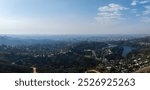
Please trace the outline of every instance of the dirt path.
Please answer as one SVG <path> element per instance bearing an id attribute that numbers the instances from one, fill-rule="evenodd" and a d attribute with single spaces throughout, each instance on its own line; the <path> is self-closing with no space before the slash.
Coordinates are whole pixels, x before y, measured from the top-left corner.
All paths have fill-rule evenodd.
<path id="1" fill-rule="evenodd" d="M 33 73 L 37 73 L 37 68 L 35 67 L 30 67 L 33 69 Z"/>
<path id="2" fill-rule="evenodd" d="M 92 69 L 94 70 L 89 70 L 84 73 L 101 73 L 99 71 Z"/>

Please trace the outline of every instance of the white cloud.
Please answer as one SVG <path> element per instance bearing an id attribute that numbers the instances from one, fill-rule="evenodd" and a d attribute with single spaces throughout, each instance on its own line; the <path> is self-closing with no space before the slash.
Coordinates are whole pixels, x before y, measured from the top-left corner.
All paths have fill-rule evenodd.
<path id="1" fill-rule="evenodd" d="M 123 19 L 121 16 L 122 16 L 121 10 L 122 11 L 129 9 L 127 8 L 117 4 L 112 3 L 107 6 L 99 7 L 98 11 L 99 9 L 98 17 L 97 15 L 96 19 L 98 22 L 102 22 L 107 21 L 105 22 L 110 21 L 111 21 Z"/>
<path id="2" fill-rule="evenodd" d="M 99 10 L 99 11 L 103 12 L 101 11 L 106 11 L 110 12 L 115 11 L 125 10 L 128 9 L 117 4 L 112 3 L 107 6 L 100 7 Z"/>
<path id="3" fill-rule="evenodd" d="M 138 3 L 143 4 L 150 2 L 150 0 L 143 0 Z"/>
<path id="4" fill-rule="evenodd" d="M 147 15 L 150 14 L 150 6 L 145 6 L 146 9 L 143 13 L 143 15 Z"/>
<path id="5" fill-rule="evenodd" d="M 141 16 L 141 13 L 138 13 L 138 9 L 131 9 L 131 13 L 132 13 L 137 17 Z"/>
<path id="6" fill-rule="evenodd" d="M 150 0 L 132 0 L 131 6 L 132 4 L 132 6 L 136 6 L 138 4 L 145 4 L 150 2 Z"/>
<path id="7" fill-rule="evenodd" d="M 137 2 L 137 0 L 132 0 L 131 6 L 132 5 L 133 6 L 137 5 L 138 0 Z"/>

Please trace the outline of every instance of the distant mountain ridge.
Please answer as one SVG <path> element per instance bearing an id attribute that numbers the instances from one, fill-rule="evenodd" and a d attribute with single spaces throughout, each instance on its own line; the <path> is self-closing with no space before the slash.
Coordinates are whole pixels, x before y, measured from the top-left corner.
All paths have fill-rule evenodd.
<path id="1" fill-rule="evenodd" d="M 0 45 L 25 45 L 40 44 L 45 44 L 53 42 L 54 44 L 54 42 L 63 41 L 63 42 L 65 41 L 69 42 L 67 41 L 71 42 L 70 41 L 72 42 L 85 41 L 111 41 L 117 40 L 115 41 L 121 40 L 125 40 L 139 38 L 144 36 L 145 35 L 138 36 L 134 35 L 136 36 L 132 35 L 134 36 L 130 35 L 92 35 L 94 36 L 90 35 L 89 36 L 87 35 L 82 35 L 84 36 L 80 35 L 55 35 L 47 36 L 49 35 L 44 36 L 43 34 L 43 36 L 33 35 L 34 36 L 30 35 L 0 35 Z M 150 38 L 150 37 L 148 38 L 149 40 Z"/>
<path id="2" fill-rule="evenodd" d="M 27 45 L 38 44 L 42 44 L 52 42 L 50 40 L 46 40 L 45 38 L 45 40 L 31 39 L 24 39 L 12 37 L 6 36 L 0 36 L 0 45 Z"/>
<path id="3" fill-rule="evenodd" d="M 24 42 L 22 41 L 21 40 L 10 37 L 6 36 L 0 36 L 0 44 L 3 45 L 1 44 L 8 45 L 18 45 Z"/>

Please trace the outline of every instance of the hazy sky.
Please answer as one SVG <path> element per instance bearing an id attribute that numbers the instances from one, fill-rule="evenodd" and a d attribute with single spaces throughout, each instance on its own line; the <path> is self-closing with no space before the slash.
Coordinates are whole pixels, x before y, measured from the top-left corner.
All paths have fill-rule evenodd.
<path id="1" fill-rule="evenodd" d="M 0 0 L 0 34 L 150 34 L 150 0 Z"/>

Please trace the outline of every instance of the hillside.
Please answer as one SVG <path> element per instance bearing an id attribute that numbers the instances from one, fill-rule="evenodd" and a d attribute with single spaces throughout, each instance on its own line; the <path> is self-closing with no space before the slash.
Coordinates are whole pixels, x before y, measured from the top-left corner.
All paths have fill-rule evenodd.
<path id="1" fill-rule="evenodd" d="M 24 66 L 18 65 L 16 65 L 4 63 L 0 61 L 0 73 L 31 73 L 32 72 L 32 68 Z"/>
<path id="2" fill-rule="evenodd" d="M 146 66 L 148 67 L 145 67 L 136 71 L 136 73 L 150 73 L 150 66 Z"/>

